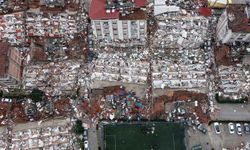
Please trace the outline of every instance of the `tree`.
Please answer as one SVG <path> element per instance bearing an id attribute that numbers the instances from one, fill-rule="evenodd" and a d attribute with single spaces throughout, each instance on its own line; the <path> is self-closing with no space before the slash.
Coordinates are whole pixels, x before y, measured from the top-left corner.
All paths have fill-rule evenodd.
<path id="1" fill-rule="evenodd" d="M 77 120 L 75 125 L 74 128 L 74 133 L 79 135 L 82 134 L 83 134 L 84 130 L 84 128 L 82 126 L 82 121 L 81 120 Z"/>
<path id="2" fill-rule="evenodd" d="M 29 99 L 30 97 L 33 101 L 34 102 L 39 102 L 43 100 L 43 96 L 46 94 L 44 92 L 38 89 L 33 89 L 31 93 L 29 95 Z"/>
<path id="3" fill-rule="evenodd" d="M 4 91 L 0 90 L 0 98 L 4 97 L 3 96 L 3 92 Z"/>

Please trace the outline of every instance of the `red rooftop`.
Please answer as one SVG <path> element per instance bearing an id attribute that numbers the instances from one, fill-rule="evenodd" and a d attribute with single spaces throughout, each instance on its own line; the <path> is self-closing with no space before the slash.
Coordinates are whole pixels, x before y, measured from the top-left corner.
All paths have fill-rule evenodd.
<path id="1" fill-rule="evenodd" d="M 119 19 L 119 18 L 121 14 L 121 9 L 116 6 L 120 5 L 118 6 L 123 6 L 123 4 L 131 4 L 131 8 L 125 7 L 128 8 L 130 10 L 133 8 L 138 8 L 145 7 L 147 4 L 147 0 L 107 0 L 109 1 L 103 0 L 92 0 L 90 7 L 89 13 L 90 19 L 95 20 L 113 19 Z"/>

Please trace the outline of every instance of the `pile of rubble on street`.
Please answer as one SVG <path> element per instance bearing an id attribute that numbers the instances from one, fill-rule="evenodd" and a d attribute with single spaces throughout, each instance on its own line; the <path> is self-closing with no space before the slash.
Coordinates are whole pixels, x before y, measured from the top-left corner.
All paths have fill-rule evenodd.
<path id="1" fill-rule="evenodd" d="M 83 103 L 80 109 L 84 112 L 82 113 L 86 115 L 94 122 L 104 119 L 111 120 L 131 120 L 144 119 L 148 117 L 147 112 L 149 108 L 145 100 L 141 99 L 137 97 L 135 92 L 131 91 L 126 91 L 124 87 L 120 86 L 113 86 L 109 87 L 105 87 L 104 89 L 100 89 L 99 94 L 100 95 L 96 95 L 94 88 L 91 93 L 96 97 L 92 97 L 89 101 L 83 101 Z"/>
<path id="2" fill-rule="evenodd" d="M 209 110 L 210 112 L 210 107 L 209 107 L 207 95 L 202 93 L 198 93 L 187 91 L 170 91 L 165 95 L 163 95 L 159 97 L 155 98 L 154 103 L 155 101 L 152 111 L 152 117 L 154 118 L 158 118 L 163 119 L 168 121 L 181 122 L 182 122 L 187 125 L 197 129 L 204 133 L 208 130 L 205 129 L 204 124 L 206 124 L 210 121 Z"/>

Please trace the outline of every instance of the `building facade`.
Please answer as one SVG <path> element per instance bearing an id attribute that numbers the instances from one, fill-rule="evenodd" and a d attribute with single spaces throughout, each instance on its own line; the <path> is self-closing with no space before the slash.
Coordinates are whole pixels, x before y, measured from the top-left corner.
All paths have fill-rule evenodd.
<path id="1" fill-rule="evenodd" d="M 0 43 L 0 80 L 0 84 L 1 84 L 8 87 L 14 87 L 18 85 L 19 82 L 20 84 L 21 78 L 21 73 L 22 57 L 21 52 L 15 47 L 11 47 L 6 43 Z"/>
<path id="2" fill-rule="evenodd" d="M 123 20 L 115 19 L 112 19 L 108 20 L 92 20 L 93 33 L 96 38 L 100 40 L 100 39 L 104 39 L 110 42 L 118 39 L 120 40 L 137 39 L 145 38 L 146 36 L 146 20 Z"/>
<path id="3" fill-rule="evenodd" d="M 218 21 L 216 32 L 218 40 L 222 42 L 223 43 L 232 43 L 236 41 L 249 42 L 250 42 L 250 29 L 249 12 L 249 8 L 244 5 L 229 5 L 221 16 Z"/>
<path id="4" fill-rule="evenodd" d="M 124 41 L 125 40 L 136 39 L 140 40 L 145 39 L 147 32 L 147 24 L 146 19 L 147 15 L 145 9 L 147 2 L 143 0 L 128 1 L 127 3 L 117 1 L 116 3 L 111 1 L 101 0 L 92 0 L 90 8 L 89 14 L 93 31 L 93 34 L 97 40 L 102 40 L 108 43 L 111 43 L 116 40 L 120 40 Z M 124 4 L 128 7 L 123 8 Z"/>

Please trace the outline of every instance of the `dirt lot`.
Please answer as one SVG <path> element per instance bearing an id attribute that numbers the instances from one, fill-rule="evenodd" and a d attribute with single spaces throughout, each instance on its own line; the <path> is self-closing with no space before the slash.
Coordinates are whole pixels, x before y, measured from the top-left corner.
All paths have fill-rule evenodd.
<path id="1" fill-rule="evenodd" d="M 214 51 L 215 57 L 215 61 L 217 65 L 222 65 L 227 66 L 232 65 L 232 63 L 230 57 L 230 48 L 228 46 L 224 45 L 223 46 L 217 47 L 215 47 Z"/>

